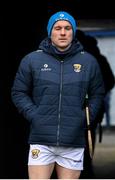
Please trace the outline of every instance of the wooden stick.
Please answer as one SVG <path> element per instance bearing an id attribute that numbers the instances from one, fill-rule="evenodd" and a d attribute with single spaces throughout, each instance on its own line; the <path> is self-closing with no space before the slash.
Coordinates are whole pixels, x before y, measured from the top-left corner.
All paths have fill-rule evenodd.
<path id="1" fill-rule="evenodd" d="M 92 140 L 90 127 L 90 123 L 89 110 L 88 106 L 86 104 L 86 116 L 88 129 L 88 139 L 89 151 L 91 159 L 92 159 L 93 155 L 93 149 Z"/>

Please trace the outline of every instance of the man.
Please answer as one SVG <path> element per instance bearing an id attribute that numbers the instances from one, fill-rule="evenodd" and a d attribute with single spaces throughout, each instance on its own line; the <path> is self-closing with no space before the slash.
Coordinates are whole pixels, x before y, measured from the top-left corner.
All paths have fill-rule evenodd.
<path id="1" fill-rule="evenodd" d="M 90 119 L 92 126 L 96 116 L 100 108 L 103 98 L 104 91 L 103 82 L 99 67 L 95 58 L 91 55 L 83 50 L 83 48 L 79 42 L 75 39 L 76 29 L 76 21 L 68 12 L 58 12 L 50 17 L 47 27 L 48 37 L 41 42 L 39 46 L 39 50 L 30 53 L 23 58 L 21 62 L 12 87 L 12 100 L 19 111 L 30 123 L 30 133 L 28 143 L 29 141 L 30 147 L 28 161 L 29 178 L 36 179 L 49 179 L 55 166 L 58 179 L 76 179 L 80 177 L 81 170 L 83 170 L 84 149 L 86 145 L 85 133 L 86 127 L 86 118 L 84 105 L 86 94 L 88 94 L 89 98 Z"/>

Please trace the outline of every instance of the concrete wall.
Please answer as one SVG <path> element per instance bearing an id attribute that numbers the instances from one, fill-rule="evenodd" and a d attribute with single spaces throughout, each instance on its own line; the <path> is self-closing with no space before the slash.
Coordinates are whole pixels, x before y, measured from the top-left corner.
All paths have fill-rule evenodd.
<path id="1" fill-rule="evenodd" d="M 102 37 L 96 37 L 96 38 L 98 42 L 98 46 L 100 50 L 101 53 L 106 56 L 107 59 L 109 63 L 114 74 L 115 76 L 115 36 L 112 36 L 108 37 L 110 36 L 104 37 L 104 36 Z M 111 125 L 115 125 L 115 87 L 114 87 L 111 92 L 110 107 L 110 115 Z M 105 125 L 105 116 L 102 124 Z"/>

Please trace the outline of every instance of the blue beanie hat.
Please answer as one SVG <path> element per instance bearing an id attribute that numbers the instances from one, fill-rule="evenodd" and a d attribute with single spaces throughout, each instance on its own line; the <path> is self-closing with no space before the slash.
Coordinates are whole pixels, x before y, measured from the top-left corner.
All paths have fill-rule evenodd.
<path id="1" fill-rule="evenodd" d="M 54 24 L 58 21 L 61 20 L 65 20 L 69 22 L 72 26 L 74 35 L 74 37 L 76 33 L 76 29 L 77 25 L 76 27 L 76 22 L 74 18 L 68 13 L 63 11 L 59 11 L 61 12 L 58 12 L 52 15 L 49 20 L 48 23 L 47 28 L 48 36 L 50 37 L 51 36 L 51 32 Z"/>

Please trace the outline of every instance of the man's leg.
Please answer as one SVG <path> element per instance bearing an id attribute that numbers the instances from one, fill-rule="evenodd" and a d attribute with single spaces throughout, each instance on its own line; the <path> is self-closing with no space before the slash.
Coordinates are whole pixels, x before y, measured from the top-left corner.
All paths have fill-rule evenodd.
<path id="1" fill-rule="evenodd" d="M 41 145 L 37 144 L 33 145 L 30 145 L 30 147 L 28 159 L 28 171 L 29 179 L 49 179 L 51 176 L 54 168 L 55 162 L 55 156 L 54 156 L 52 151 L 50 150 L 52 149 L 48 147 L 50 146 Z"/>
<path id="2" fill-rule="evenodd" d="M 56 165 L 56 170 L 58 178 L 59 179 L 79 179 L 81 171 L 82 170 L 73 170 L 65 168 L 57 164 Z"/>
<path id="3" fill-rule="evenodd" d="M 54 163 L 53 163 L 49 165 L 29 165 L 28 168 L 29 179 L 50 179 L 52 173 L 54 168 Z"/>

